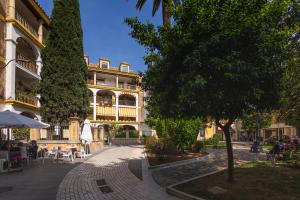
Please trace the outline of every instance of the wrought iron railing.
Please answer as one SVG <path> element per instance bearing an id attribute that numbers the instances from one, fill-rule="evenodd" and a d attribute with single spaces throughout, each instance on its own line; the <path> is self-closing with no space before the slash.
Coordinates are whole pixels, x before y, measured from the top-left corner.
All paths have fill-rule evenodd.
<path id="1" fill-rule="evenodd" d="M 27 69 L 32 72 L 32 73 L 37 74 L 37 66 L 35 61 L 29 59 L 25 56 L 19 52 L 17 52 L 16 58 L 17 56 L 17 60 L 16 62 L 21 66 Z"/>
<path id="2" fill-rule="evenodd" d="M 20 22 L 28 31 L 38 38 L 38 34 L 37 30 L 33 28 L 27 20 L 25 20 L 25 19 L 22 15 L 17 12 L 16 13 L 16 20 Z"/>
<path id="3" fill-rule="evenodd" d="M 36 106 L 37 106 L 37 97 L 33 96 L 35 95 L 30 95 L 22 91 L 16 91 L 15 99 L 18 101 L 29 104 Z"/>

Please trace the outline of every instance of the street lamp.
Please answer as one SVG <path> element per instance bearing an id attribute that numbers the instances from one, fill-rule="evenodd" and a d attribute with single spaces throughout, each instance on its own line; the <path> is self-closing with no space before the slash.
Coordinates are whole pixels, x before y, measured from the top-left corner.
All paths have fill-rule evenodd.
<path id="1" fill-rule="evenodd" d="M 3 69 L 4 70 L 12 61 L 19 61 L 26 62 L 30 62 L 30 60 L 20 59 L 12 59 L 8 61 L 5 66 L 0 69 L 0 71 L 1 73 Z"/>

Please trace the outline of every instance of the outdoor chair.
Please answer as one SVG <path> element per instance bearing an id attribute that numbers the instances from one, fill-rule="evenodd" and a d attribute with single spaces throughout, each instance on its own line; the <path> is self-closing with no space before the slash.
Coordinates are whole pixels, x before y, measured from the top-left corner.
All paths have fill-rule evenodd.
<path id="1" fill-rule="evenodd" d="M 74 157 L 71 150 L 70 150 L 66 152 L 64 152 L 62 153 L 62 157 L 65 158 L 71 159 L 72 162 L 74 158 Z"/>

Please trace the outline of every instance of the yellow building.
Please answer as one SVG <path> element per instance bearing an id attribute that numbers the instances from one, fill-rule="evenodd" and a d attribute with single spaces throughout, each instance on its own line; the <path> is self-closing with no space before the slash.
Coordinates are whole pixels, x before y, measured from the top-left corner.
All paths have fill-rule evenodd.
<path id="1" fill-rule="evenodd" d="M 88 66 L 88 81 L 89 95 L 91 111 L 89 117 L 96 132 L 98 132 L 99 137 L 105 138 L 110 137 L 113 143 L 117 143 L 117 137 L 115 137 L 115 129 L 123 128 L 125 130 L 134 130 L 138 133 L 135 137 L 141 136 L 145 126 L 144 121 L 145 116 L 144 103 L 144 93 L 139 86 L 138 86 L 141 80 L 141 76 L 130 69 L 130 65 L 126 62 L 122 62 L 118 67 L 112 67 L 109 59 L 100 59 L 96 65 L 89 62 L 89 57 L 85 55 L 85 60 Z M 130 135 L 126 134 L 125 138 L 130 139 Z"/>
<path id="2" fill-rule="evenodd" d="M 8 110 L 34 118 L 40 119 L 41 118 L 38 112 L 39 103 L 38 101 L 38 97 L 34 92 L 33 87 L 34 83 L 40 79 L 40 74 L 42 66 L 41 54 L 41 50 L 44 46 L 44 40 L 48 34 L 49 18 L 35 0 L 0 0 L 0 71 L 0 111 Z"/>

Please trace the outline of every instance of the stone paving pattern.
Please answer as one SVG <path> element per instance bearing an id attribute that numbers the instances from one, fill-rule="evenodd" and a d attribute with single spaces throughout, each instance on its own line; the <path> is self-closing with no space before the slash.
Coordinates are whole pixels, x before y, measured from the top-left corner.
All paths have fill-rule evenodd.
<path id="1" fill-rule="evenodd" d="M 226 149 L 208 149 L 207 151 L 210 153 L 209 156 L 205 157 L 201 160 L 199 160 L 192 162 L 180 164 L 179 165 L 160 168 L 153 170 L 152 173 L 154 179 L 159 186 L 165 187 L 181 182 L 185 180 L 199 176 L 221 169 L 227 168 L 227 154 Z M 234 145 L 234 157 L 236 164 L 242 163 L 244 162 L 262 160 L 266 158 L 265 153 L 250 153 L 249 151 L 250 147 L 241 145 Z"/>
<path id="2" fill-rule="evenodd" d="M 148 169 L 145 161 L 142 146 L 128 146 L 126 147 L 117 147 L 109 149 L 101 153 L 86 161 L 69 172 L 60 184 L 56 198 L 58 200 L 134 200 L 172 200 L 177 198 L 168 195 L 154 182 Z M 143 167 L 143 181 L 142 181 L 132 174 L 128 168 L 128 161 L 133 159 L 141 159 Z M 106 183 L 113 191 L 113 192 L 105 194 L 102 193 L 96 183 L 96 180 L 105 179 Z"/>

